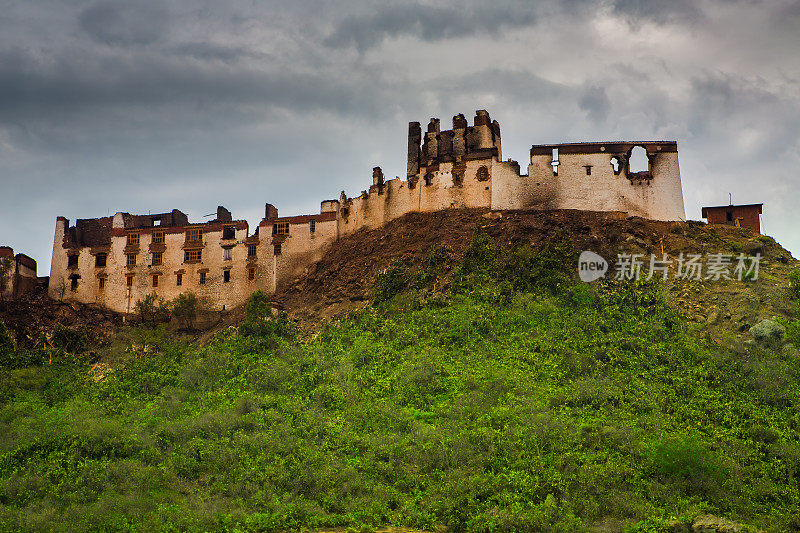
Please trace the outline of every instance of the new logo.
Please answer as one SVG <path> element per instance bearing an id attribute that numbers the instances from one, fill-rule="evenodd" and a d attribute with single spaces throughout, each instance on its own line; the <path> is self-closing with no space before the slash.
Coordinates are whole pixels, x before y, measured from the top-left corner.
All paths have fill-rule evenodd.
<path id="1" fill-rule="evenodd" d="M 608 263 L 603 257 L 596 253 L 591 251 L 584 251 L 579 255 L 578 270 L 580 279 L 584 282 L 591 282 L 601 278 L 605 275 L 609 267 Z"/>

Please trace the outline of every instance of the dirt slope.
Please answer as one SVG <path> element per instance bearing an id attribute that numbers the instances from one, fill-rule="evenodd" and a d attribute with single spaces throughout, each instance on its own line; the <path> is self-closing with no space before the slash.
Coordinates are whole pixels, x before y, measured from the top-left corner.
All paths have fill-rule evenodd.
<path id="1" fill-rule="evenodd" d="M 762 255 L 758 280 L 749 282 L 718 280 L 689 281 L 675 280 L 672 272 L 666 285 L 668 299 L 693 321 L 707 323 L 713 336 L 720 339 L 728 333 L 739 334 L 760 319 L 776 316 L 792 317 L 798 306 L 789 293 L 788 273 L 800 267 L 800 263 L 770 237 L 759 237 L 749 230 L 723 225 L 706 225 L 700 222 L 658 222 L 612 213 L 566 211 L 489 212 L 485 210 L 450 210 L 434 213 L 413 213 L 391 222 L 381 229 L 360 231 L 336 242 L 320 262 L 310 267 L 305 274 L 287 286 L 280 288 L 274 298 L 311 330 L 320 323 L 366 305 L 374 277 L 393 262 L 402 258 L 418 264 L 433 245 L 445 245 L 460 256 L 468 246 L 479 223 L 498 245 L 509 246 L 525 242 L 537 245 L 559 228 L 569 229 L 581 250 L 592 250 L 603 256 L 613 265 L 619 252 L 640 253 L 649 261 L 650 254 L 668 254 L 674 261 L 680 253 L 721 253 L 737 255 L 742 251 Z"/>

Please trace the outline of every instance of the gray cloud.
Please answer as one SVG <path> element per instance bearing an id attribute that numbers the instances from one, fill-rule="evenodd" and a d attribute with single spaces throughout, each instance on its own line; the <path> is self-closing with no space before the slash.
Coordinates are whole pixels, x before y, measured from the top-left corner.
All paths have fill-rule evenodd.
<path id="1" fill-rule="evenodd" d="M 112 1 L 105 1 L 93 5 L 82 11 L 78 18 L 80 26 L 91 38 L 100 43 L 119 46 L 151 44 L 162 37 L 167 28 L 168 12 L 158 3 Z"/>
<path id="2" fill-rule="evenodd" d="M 284 215 L 317 210 L 319 200 L 344 190 L 355 195 L 368 184 L 372 166 L 381 165 L 388 176 L 403 175 L 407 121 L 439 117 L 446 123 L 452 115 L 485 107 L 502 126 L 504 155 L 524 164 L 530 144 L 582 140 L 655 138 L 678 139 L 687 215 L 698 219 L 700 205 L 725 201 L 729 190 L 739 202 L 765 202 L 764 225 L 779 241 L 800 253 L 797 215 L 792 206 L 800 203 L 800 191 L 793 171 L 800 166 L 800 101 L 796 0 L 617 1 L 546 0 L 530 5 L 506 1 L 488 4 L 471 0 L 457 8 L 439 0 L 407 4 L 362 0 L 282 3 L 245 0 L 177 2 L 65 2 L 57 0 L 10 0 L 0 17 L 0 242 L 35 256 L 47 271 L 55 215 L 78 217 L 104 216 L 107 212 L 182 209 L 198 218 L 220 203 L 256 223 L 265 200 L 278 205 Z"/>
<path id="3" fill-rule="evenodd" d="M 643 20 L 648 20 L 660 24 L 680 22 L 685 23 L 691 23 L 703 21 L 706 17 L 704 13 L 693 0 L 672 0 L 668 2 L 661 0 L 614 0 L 613 9 L 615 13 L 625 16 L 633 23 Z"/>
<path id="4" fill-rule="evenodd" d="M 604 122 L 608 115 L 610 106 L 610 101 L 607 95 L 604 87 L 593 85 L 586 87 L 582 93 L 578 102 L 579 107 L 586 112 L 591 120 L 597 122 Z"/>
<path id="5" fill-rule="evenodd" d="M 324 41 L 326 45 L 336 48 L 355 46 L 360 52 L 379 45 L 386 39 L 401 36 L 413 36 L 429 42 L 451 38 L 467 38 L 482 35 L 496 35 L 508 29 L 529 26 L 536 21 L 534 7 L 525 3 L 513 3 L 503 6 L 494 3 L 490 5 L 445 6 L 426 5 L 415 3 L 408 3 L 394 6 L 384 6 L 369 15 L 352 15 L 344 18 Z"/>

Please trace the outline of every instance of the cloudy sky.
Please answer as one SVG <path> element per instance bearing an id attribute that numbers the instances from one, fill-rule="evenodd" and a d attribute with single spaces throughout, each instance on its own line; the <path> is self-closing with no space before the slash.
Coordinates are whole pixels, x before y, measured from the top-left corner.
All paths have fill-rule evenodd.
<path id="1" fill-rule="evenodd" d="M 355 196 L 371 182 L 371 167 L 381 165 L 386 176 L 405 175 L 407 123 L 441 116 L 444 126 L 459 111 L 470 117 L 482 107 L 501 123 L 504 156 L 526 163 L 530 144 L 621 139 L 677 139 L 688 218 L 700 219 L 700 205 L 727 204 L 729 191 L 735 203 L 765 203 L 763 230 L 800 256 L 800 0 L 575 0 L 524 2 L 373 2 L 130 0 L 5 0 L 0 15 L 0 241 L 39 260 L 41 275 L 48 275 L 55 217 L 90 218 L 121 212 L 144 213 L 181 209 L 197 221 L 222 204 L 255 227 L 269 201 L 284 215 L 319 212 L 319 201 L 345 192 Z"/>

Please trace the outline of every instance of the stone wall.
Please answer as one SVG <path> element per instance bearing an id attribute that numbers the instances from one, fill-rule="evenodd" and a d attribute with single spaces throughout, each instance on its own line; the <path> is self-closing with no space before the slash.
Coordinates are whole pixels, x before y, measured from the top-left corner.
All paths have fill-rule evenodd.
<path id="1" fill-rule="evenodd" d="M 10 263 L 10 268 L 6 275 L 6 286 L 2 293 L 2 299 L 6 300 L 19 298 L 33 291 L 37 284 L 37 268 L 36 261 L 30 257 L 22 253 L 14 254 L 14 250 L 10 247 L 4 246 L 0 246 L 0 259 L 7 259 Z"/>
<path id="2" fill-rule="evenodd" d="M 266 203 L 265 216 L 251 236 L 246 221 L 233 219 L 229 211 L 218 206 L 216 220 L 192 225 L 180 210 L 153 215 L 116 214 L 112 217 L 79 220 L 71 228 L 68 219 L 57 217 L 50 282 L 50 297 L 100 305 L 122 312 L 132 312 L 137 301 L 152 293 L 168 301 L 183 292 L 193 291 L 207 309 L 220 310 L 243 304 L 255 289 L 271 293 L 296 279 L 340 237 L 383 225 L 410 212 L 428 212 L 456 208 L 483 208 L 496 210 L 567 209 L 622 212 L 656 220 L 677 220 L 685 218 L 676 142 L 622 142 L 533 145 L 526 175 L 515 160 L 502 161 L 500 126 L 486 111 L 478 110 L 470 127 L 463 115 L 453 116 L 453 129 L 441 131 L 439 119 L 431 119 L 425 133 L 415 121 L 409 124 L 407 179 L 385 179 L 379 166 L 373 169 L 371 186 L 352 199 L 343 192 L 338 199 L 322 201 L 319 214 L 280 218 L 275 207 Z M 646 154 L 647 168 L 634 172 L 629 162 L 636 146 Z M 188 239 L 196 230 L 202 230 L 202 239 Z M 200 260 L 189 257 L 188 251 L 200 251 Z M 128 264 L 128 254 L 136 254 L 136 264 Z M 161 265 L 153 261 L 156 252 L 162 255 Z M 154 242 L 154 235 L 163 235 L 163 242 Z M 97 259 L 105 253 L 105 265 Z"/>

